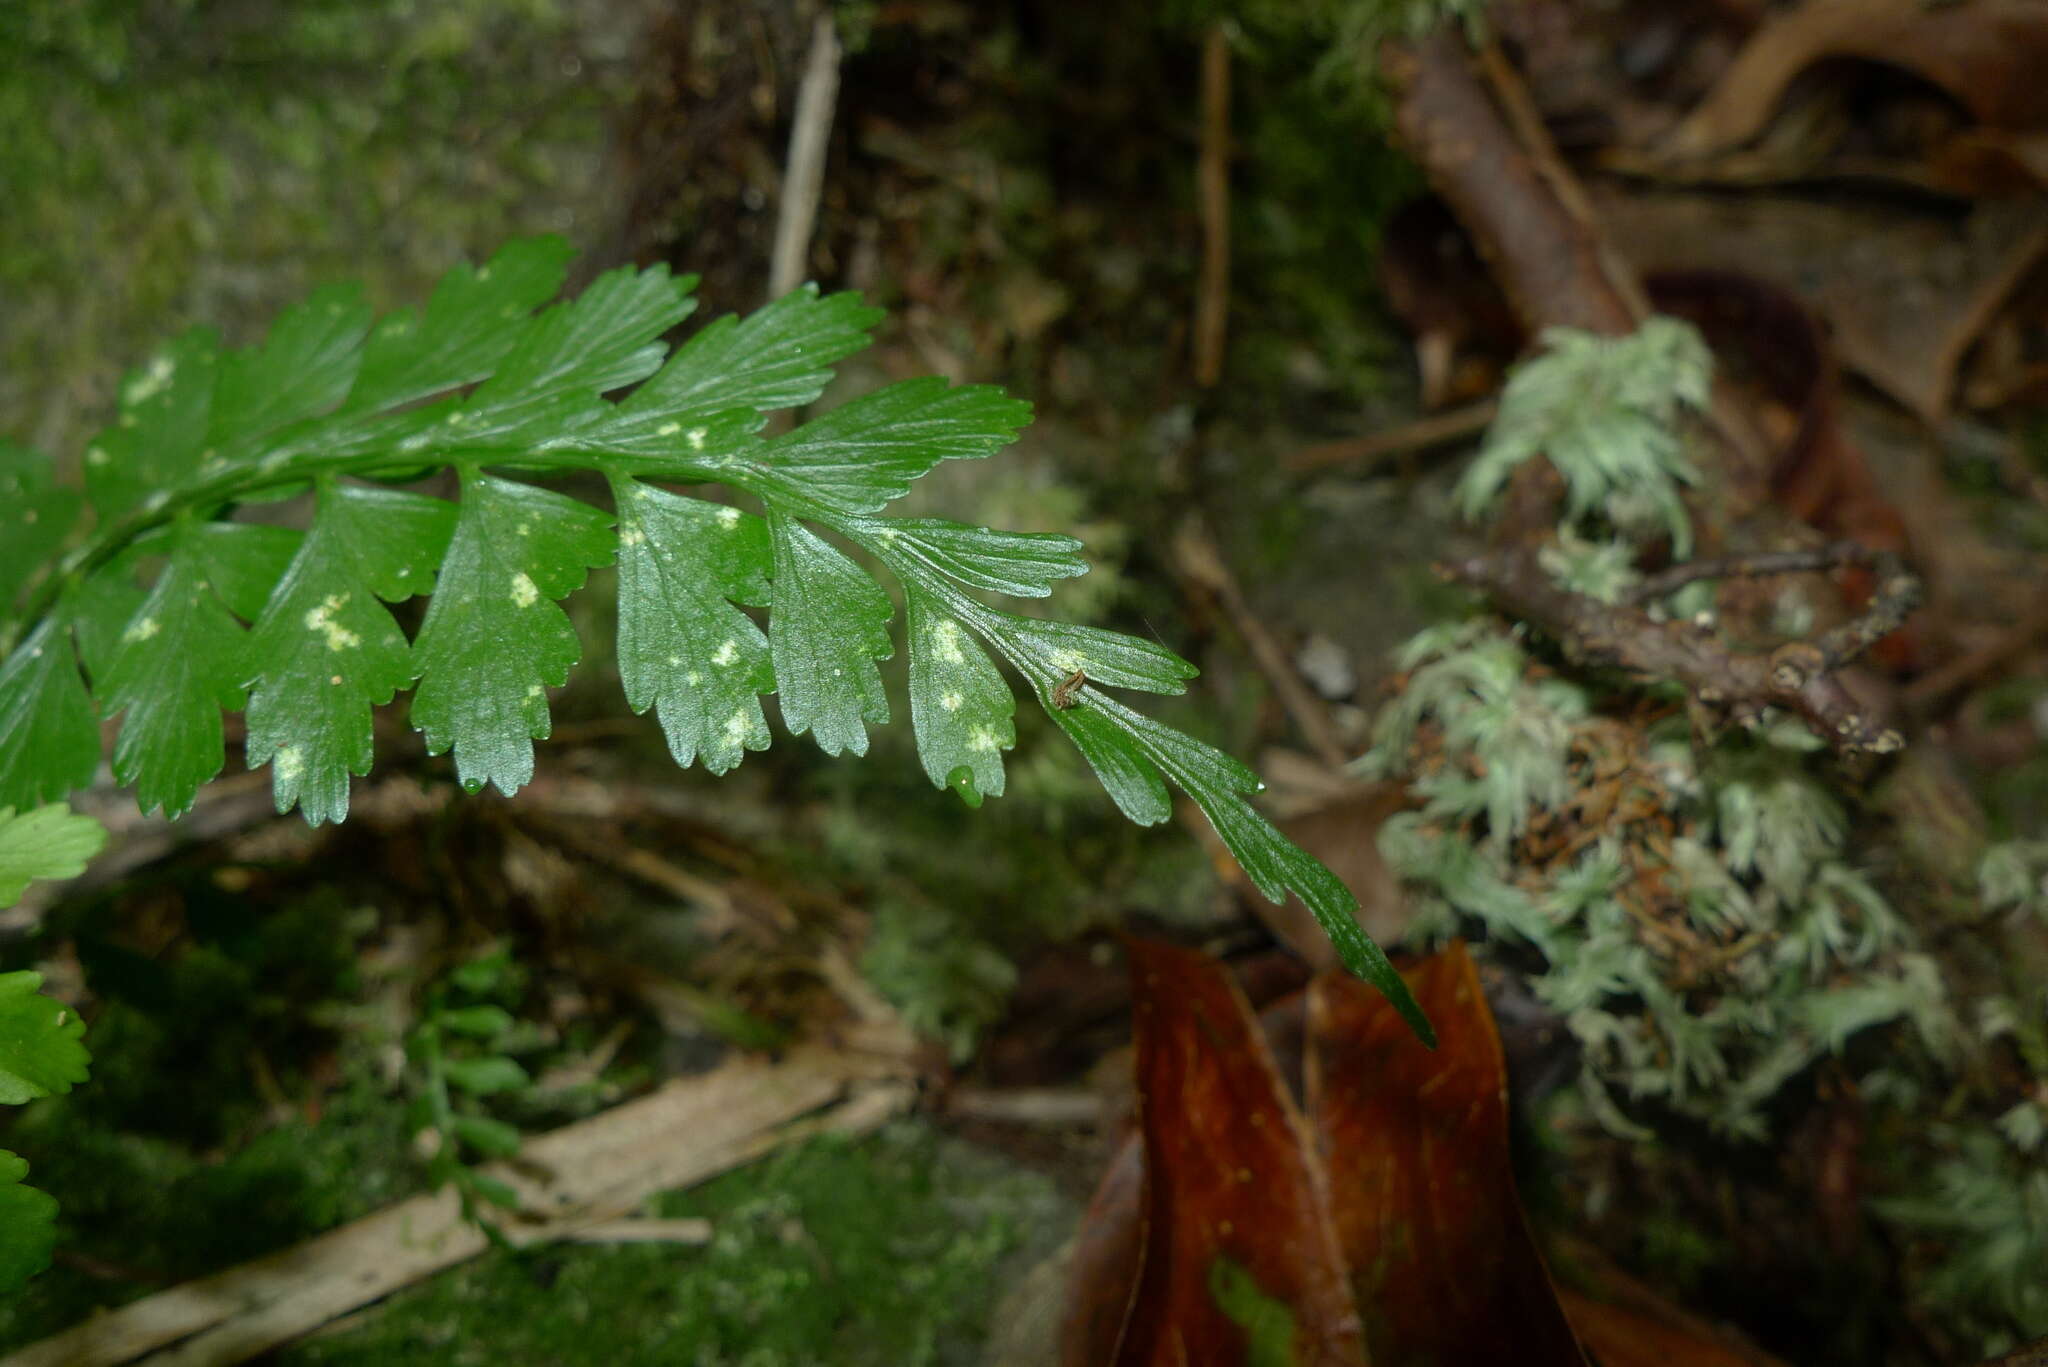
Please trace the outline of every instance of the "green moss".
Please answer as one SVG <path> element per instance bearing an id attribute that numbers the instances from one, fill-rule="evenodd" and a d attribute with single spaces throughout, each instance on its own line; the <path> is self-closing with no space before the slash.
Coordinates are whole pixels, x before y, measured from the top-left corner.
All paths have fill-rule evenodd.
<path id="1" fill-rule="evenodd" d="M 271 1129 L 224 1157 L 162 1136 L 107 1128 L 78 1103 L 107 1089 L 100 1082 L 30 1108 L 10 1133 L 10 1142 L 33 1157 L 35 1181 L 59 1200 L 61 1261 L 14 1296 L 0 1298 L 0 1352 L 62 1330 L 98 1307 L 117 1305 L 162 1288 L 298 1242 L 410 1194 L 417 1180 L 405 1140 L 403 1108 L 362 1075 L 328 1098 L 318 1125 L 298 1119 Z"/>
<path id="2" fill-rule="evenodd" d="M 8 212 L 0 217 L 0 405 L 10 431 L 52 452 L 71 453 L 106 412 L 121 359 L 196 322 L 222 326 L 234 341 L 319 280 L 367 276 L 380 303 L 419 296 L 445 266 L 522 231 L 565 231 L 590 239 L 605 226 L 574 221 L 604 172 L 602 112 L 622 97 L 625 65 L 592 56 L 601 46 L 553 0 L 462 0 L 422 7 L 407 0 L 301 0 L 240 10 L 138 0 L 16 0 L 0 8 L 0 182 L 8 185 Z M 612 24 L 635 22 L 624 5 Z"/>
<path id="3" fill-rule="evenodd" d="M 396 1296 L 359 1329 L 306 1343 L 279 1356 L 280 1364 L 497 1364 L 697 1364 L 701 1367 L 792 1367 L 796 1364 L 891 1367 L 970 1361 L 986 1316 L 1009 1279 L 1001 1274 L 1006 1258 L 1045 1247 L 1062 1233 L 1071 1214 L 1045 1181 L 911 1121 L 862 1140 L 823 1136 L 698 1188 L 658 1198 L 656 1215 L 710 1219 L 713 1239 L 702 1247 L 651 1244 L 564 1247 L 528 1253 L 493 1253 Z"/>

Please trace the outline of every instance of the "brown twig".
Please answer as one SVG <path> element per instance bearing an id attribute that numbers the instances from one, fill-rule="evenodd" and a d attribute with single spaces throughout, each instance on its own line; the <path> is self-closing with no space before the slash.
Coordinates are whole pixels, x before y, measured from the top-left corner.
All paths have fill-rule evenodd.
<path id="1" fill-rule="evenodd" d="M 2048 602 L 2044 602 L 1997 639 L 1969 652 L 1914 680 L 1902 690 L 1902 700 L 1914 713 L 1930 713 L 1948 696 L 1981 677 L 2002 667 L 2048 635 Z"/>
<path id="2" fill-rule="evenodd" d="M 1796 573 L 1829 571 L 1850 564 L 1875 564 L 1877 553 L 1855 543 L 1843 542 L 1816 548 L 1697 559 L 1684 562 L 1641 581 L 1624 596 L 1630 604 L 1645 604 L 1666 596 L 1694 582 L 1713 579 L 1752 578 Z"/>
<path id="3" fill-rule="evenodd" d="M 815 22 L 809 55 L 799 86 L 771 258 L 769 301 L 780 298 L 801 284 L 805 277 L 817 207 L 821 196 L 827 142 L 833 120 L 839 81 L 840 48 L 832 15 L 823 13 Z"/>
<path id="4" fill-rule="evenodd" d="M 1382 63 L 1397 94 L 1397 128 L 1434 186 L 1465 227 L 1530 336 L 1559 325 L 1611 336 L 1631 333 L 1648 310 L 1642 288 L 1603 230 L 1585 194 L 1558 153 L 1520 79 L 1496 48 L 1483 48 L 1477 59 L 1487 83 L 1474 76 L 1473 61 L 1453 31 L 1442 31 L 1421 40 L 1386 44 Z M 1751 501 L 1768 471 L 1767 446 L 1729 389 L 1718 382 L 1708 425 L 1718 439 L 1730 486 L 1742 492 L 1737 505 Z M 1562 483 L 1546 462 L 1531 461 L 1518 470 L 1496 532 L 1501 543 L 1542 535 L 1553 526 Z M 1718 535 L 1707 527 L 1701 539 L 1711 545 Z"/>
<path id="5" fill-rule="evenodd" d="M 1325 706 L 1303 683 L 1276 639 L 1251 607 L 1210 534 L 1197 518 L 1189 517 L 1172 543 L 1174 560 L 1185 579 L 1214 598 L 1237 630 L 1253 659 L 1319 759 L 1334 769 L 1346 763 L 1351 756 Z"/>
<path id="6" fill-rule="evenodd" d="M 1532 333 L 1548 326 L 1569 326 L 1612 336 L 1632 331 L 1637 317 L 1605 273 L 1600 245 L 1556 193 L 1475 76 L 1463 44 L 1453 32 L 1440 32 L 1414 41 L 1387 44 L 1383 66 L 1397 94 L 1397 123 L 1404 140 L 1494 270 L 1513 308 Z"/>
<path id="7" fill-rule="evenodd" d="M 1230 230 L 1229 165 L 1231 154 L 1230 107 L 1231 103 L 1229 42 L 1223 23 L 1212 24 L 1204 44 L 1202 74 L 1203 126 L 1199 165 L 1200 201 L 1203 241 L 1203 255 L 1194 332 L 1195 377 L 1199 385 L 1212 388 L 1221 380 L 1227 329 L 1230 276 Z"/>
<path id="8" fill-rule="evenodd" d="M 1637 603 L 1608 604 L 1559 586 L 1547 573 L 1533 547 L 1511 546 L 1441 567 L 1446 577 L 1484 592 L 1498 607 L 1552 635 L 1568 658 L 1580 665 L 1617 668 L 1645 677 L 1680 682 L 1702 708 L 1748 723 L 1773 705 L 1797 715 L 1844 756 L 1882 755 L 1898 750 L 1904 741 L 1845 689 L 1836 673 L 1901 623 L 1919 601 L 1920 583 L 1894 555 L 1855 551 L 1878 569 L 1874 600 L 1857 619 L 1811 640 L 1791 641 L 1766 652 L 1737 652 L 1694 623 L 1655 620 Z M 1690 579 L 1745 574 L 1757 557 L 1730 557 L 1706 562 Z M 1842 551 L 1831 563 L 1846 563 Z"/>
<path id="9" fill-rule="evenodd" d="M 1532 164 L 1571 219 L 1590 250 L 1602 278 L 1638 325 L 1654 311 L 1642 285 L 1600 228 L 1590 200 L 1560 154 L 1524 82 L 1493 40 L 1478 46 L 1475 56 L 1495 99 Z"/>
<path id="10" fill-rule="evenodd" d="M 1391 428 L 1359 437 L 1323 442 L 1303 449 L 1287 459 L 1286 468 L 1295 474 L 1308 474 L 1339 465 L 1375 466 L 1403 455 L 1475 436 L 1491 423 L 1498 410 L 1498 400 L 1490 398 L 1466 406 L 1431 415 Z"/>

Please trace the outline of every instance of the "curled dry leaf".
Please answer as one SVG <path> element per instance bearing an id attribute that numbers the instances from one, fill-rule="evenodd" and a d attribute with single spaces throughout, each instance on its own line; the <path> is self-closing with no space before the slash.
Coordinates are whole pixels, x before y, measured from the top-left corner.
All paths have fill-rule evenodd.
<path id="1" fill-rule="evenodd" d="M 1344 1194 L 1334 1213 L 1343 1252 L 1353 1272 L 1373 1362 L 1581 1364 L 1585 1361 L 1525 1223 L 1509 1163 L 1505 1068 L 1500 1043 L 1469 955 L 1459 943 L 1411 969 L 1408 982 L 1440 1031 L 1437 1051 L 1395 1037 L 1401 1022 L 1366 998 L 1364 984 L 1333 974 L 1320 975 L 1309 989 L 1307 1101 L 1332 1189 Z"/>
<path id="2" fill-rule="evenodd" d="M 1225 969 L 1208 955 L 1155 942 L 1134 941 L 1130 944 L 1137 1037 L 1137 1069 L 1144 1150 L 1143 1240 L 1135 1289 L 1116 1353 L 1072 1360 L 1127 1365 L 1244 1362 L 1250 1348 L 1245 1332 L 1219 1304 L 1211 1289 L 1219 1258 L 1243 1270 L 1267 1299 L 1278 1301 L 1291 1315 L 1298 1362 L 1365 1367 L 1356 1313 L 1330 1221 L 1330 1196 L 1308 1140 L 1308 1132 L 1247 1002 Z"/>
<path id="3" fill-rule="evenodd" d="M 1590 1295 L 1554 1288 L 1520 1206 L 1511 1171 L 1502 1048 L 1470 956 L 1458 942 L 1403 975 L 1439 1030 L 1439 1049 L 1422 1047 L 1387 1003 L 1351 977 L 1329 971 L 1257 1016 L 1224 968 L 1202 953 L 1134 940 L 1130 945 L 1141 1119 L 1111 1162 L 1074 1247 L 1060 1360 L 1067 1367 L 1167 1364 L 1260 1367 L 1269 1362 L 1426 1367 L 1586 1367 L 1580 1335 L 1613 1367 L 1776 1367 L 1624 1278 L 1605 1277 Z M 1289 1087 L 1306 1064 L 1305 1102 L 1297 1106 Z M 1589 1250 L 1572 1258 L 1582 1268 L 1600 1263 Z"/>

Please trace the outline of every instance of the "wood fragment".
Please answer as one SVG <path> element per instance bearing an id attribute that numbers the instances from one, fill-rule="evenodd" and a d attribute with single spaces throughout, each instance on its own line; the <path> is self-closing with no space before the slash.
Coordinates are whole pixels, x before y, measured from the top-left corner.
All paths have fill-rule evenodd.
<path id="1" fill-rule="evenodd" d="M 1465 440 L 1484 432 L 1498 412 L 1498 400 L 1490 398 L 1366 435 L 1320 443 L 1300 450 L 1285 461 L 1286 468 L 1294 474 L 1312 474 L 1340 465 L 1371 469 L 1414 452 Z"/>
<path id="2" fill-rule="evenodd" d="M 1651 679 L 1681 682 L 1706 713 L 1751 722 L 1767 707 L 1777 707 L 1800 717 L 1843 758 L 1859 759 L 1893 753 L 1903 746 L 1902 736 L 1842 685 L 1838 672 L 1899 625 L 1919 602 L 1920 584 L 1896 556 L 1852 546 L 1832 548 L 1839 563 L 1869 563 L 1878 582 L 1872 602 L 1860 616 L 1813 639 L 1791 641 L 1765 653 L 1735 650 L 1691 622 L 1658 621 L 1635 603 L 1606 603 L 1559 586 L 1550 576 L 1533 546 L 1517 545 L 1439 567 L 1446 577 L 1483 592 L 1501 609 L 1550 635 L 1574 664 L 1617 668 Z M 1724 577 L 1744 572 L 1744 556 L 1700 562 L 1692 578 Z"/>
<path id="3" fill-rule="evenodd" d="M 890 1061 L 805 1045 L 775 1061 L 738 1058 L 705 1075 L 670 1082 L 650 1095 L 527 1142 L 518 1158 L 486 1169 L 520 1197 L 520 1216 L 500 1226 L 507 1240 L 521 1246 L 547 1242 L 620 1218 L 654 1192 L 699 1183 L 792 1141 L 826 1130 L 865 1131 L 908 1108 L 914 1092 Z M 486 1236 L 463 1220 L 453 1190 L 418 1196 L 297 1246 L 112 1310 L 0 1360 L 0 1367 L 113 1367 L 142 1359 L 154 1367 L 194 1367 L 243 1361 L 486 1249 Z"/>
<path id="4" fill-rule="evenodd" d="M 634 1217 L 601 1222 L 581 1228 L 564 1236 L 564 1242 L 595 1244 L 661 1243 L 699 1245 L 710 1243 L 714 1230 L 712 1222 L 704 1217 L 656 1218 Z"/>
<path id="5" fill-rule="evenodd" d="M 1215 386 L 1221 379 L 1226 343 L 1230 281 L 1230 225 L 1229 166 L 1231 155 L 1230 106 L 1231 102 L 1229 41 L 1224 23 L 1212 24 L 1204 42 L 1202 73 L 1203 118 L 1199 173 L 1203 252 L 1194 334 L 1195 378 L 1205 388 Z"/>
<path id="6" fill-rule="evenodd" d="M 1326 705 L 1305 684 L 1263 620 L 1251 608 L 1215 541 L 1197 517 L 1183 523 L 1173 542 L 1173 561 L 1188 583 L 1213 596 L 1243 640 L 1254 661 L 1318 758 L 1333 769 L 1342 766 L 1351 756 Z"/>
<path id="7" fill-rule="evenodd" d="M 815 20 L 809 54 L 798 92 L 772 251 L 768 303 L 781 298 L 802 283 L 808 274 L 808 258 L 822 185 L 825 159 L 839 83 L 840 52 L 833 15 L 824 12 Z"/>

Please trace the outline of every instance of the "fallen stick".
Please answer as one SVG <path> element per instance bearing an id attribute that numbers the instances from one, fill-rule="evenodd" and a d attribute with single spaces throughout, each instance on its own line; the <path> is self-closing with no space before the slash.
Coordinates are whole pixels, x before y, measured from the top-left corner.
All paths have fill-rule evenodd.
<path id="1" fill-rule="evenodd" d="M 815 21 L 811 46 L 798 92 L 772 251 L 768 303 L 782 297 L 804 282 L 822 185 L 828 140 L 834 116 L 839 81 L 840 49 L 832 16 L 824 13 Z"/>
<path id="2" fill-rule="evenodd" d="M 1362 436 L 1329 441 L 1307 447 L 1285 460 L 1286 469 L 1295 474 L 1310 474 L 1336 465 L 1361 465 L 1371 469 L 1389 460 L 1437 446 L 1468 439 L 1484 432 L 1498 412 L 1498 400 L 1489 398 L 1468 405 L 1419 418 L 1403 425 Z"/>
<path id="3" fill-rule="evenodd" d="M 486 1170 L 518 1193 L 520 1211 L 499 1228 L 515 1246 L 549 1242 L 616 1220 L 656 1192 L 701 1182 L 790 1142 L 823 1131 L 864 1132 L 908 1108 L 913 1092 L 888 1060 L 808 1046 L 792 1050 L 778 1062 L 740 1057 L 706 1074 L 670 1082 L 648 1096 L 529 1141 L 518 1157 Z M 113 1367 L 143 1359 L 151 1367 L 195 1367 L 244 1361 L 487 1249 L 486 1235 L 462 1219 L 454 1191 L 447 1190 L 415 1197 L 299 1245 L 114 1309 L 0 1360 L 0 1367 Z"/>
<path id="4" fill-rule="evenodd" d="M 1229 165 L 1231 154 L 1230 109 L 1230 50 L 1226 26 L 1220 22 L 1211 26 L 1205 41 L 1202 68 L 1202 134 L 1198 168 L 1203 248 L 1194 335 L 1195 375 L 1197 384 L 1206 388 L 1217 386 L 1222 376 L 1227 332 L 1230 270 L 1230 220 Z"/>

